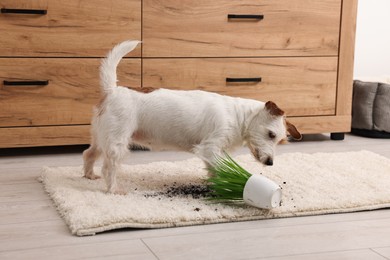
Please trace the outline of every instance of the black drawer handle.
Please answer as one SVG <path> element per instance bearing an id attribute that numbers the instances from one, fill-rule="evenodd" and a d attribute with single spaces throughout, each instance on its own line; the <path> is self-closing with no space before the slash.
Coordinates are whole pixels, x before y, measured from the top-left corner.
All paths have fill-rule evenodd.
<path id="1" fill-rule="evenodd" d="M 4 85 L 9 86 L 44 86 L 49 84 L 49 82 L 48 80 L 36 81 L 10 81 L 4 80 L 3 83 Z"/>
<path id="2" fill-rule="evenodd" d="M 228 19 L 247 19 L 256 20 L 260 20 L 264 19 L 264 15 L 260 14 L 256 15 L 252 14 L 228 14 Z"/>
<path id="3" fill-rule="evenodd" d="M 261 77 L 257 77 L 255 78 L 226 78 L 226 82 L 254 82 L 258 83 L 256 82 L 261 82 L 262 78 Z"/>
<path id="4" fill-rule="evenodd" d="M 45 15 L 47 14 L 47 10 L 31 9 L 15 9 L 1 8 L 1 13 L 18 14 L 28 14 L 41 15 Z"/>

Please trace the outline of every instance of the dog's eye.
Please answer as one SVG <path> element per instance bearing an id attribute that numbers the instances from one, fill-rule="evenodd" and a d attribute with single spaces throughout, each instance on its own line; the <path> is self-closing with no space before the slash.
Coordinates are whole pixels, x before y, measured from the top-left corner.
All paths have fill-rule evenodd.
<path id="1" fill-rule="evenodd" d="M 274 139 L 276 136 L 277 135 L 273 132 L 271 131 L 270 130 L 268 134 L 270 139 Z"/>

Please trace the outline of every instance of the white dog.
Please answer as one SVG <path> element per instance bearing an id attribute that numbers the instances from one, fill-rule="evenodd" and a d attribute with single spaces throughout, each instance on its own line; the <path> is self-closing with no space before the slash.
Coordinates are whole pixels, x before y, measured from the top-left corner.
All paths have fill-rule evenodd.
<path id="1" fill-rule="evenodd" d="M 188 91 L 161 89 L 150 91 L 140 92 L 124 87 L 117 86 L 117 78 L 116 69 L 122 57 L 135 48 L 140 41 L 125 41 L 115 47 L 102 62 L 100 72 L 102 91 L 102 98 L 95 110 L 95 114 L 92 123 L 92 142 L 90 148 L 83 152 L 85 178 L 94 179 L 100 178 L 93 171 L 94 162 L 102 154 L 104 158 L 102 171 L 107 183 L 108 193 L 124 194 L 116 180 L 117 170 L 122 158 L 128 153 L 130 144 L 135 144 L 151 148 L 170 148 L 192 152 L 202 159 L 209 165 L 213 165 L 215 155 L 222 155 L 224 150 L 230 150 L 235 147 L 247 144 L 256 159 L 267 166 L 273 164 L 275 146 L 286 138 L 287 130 L 293 138 L 300 139 L 301 135 L 294 126 L 285 120 L 284 112 L 271 101 L 266 103 L 248 99 L 236 98 L 198 90 Z"/>

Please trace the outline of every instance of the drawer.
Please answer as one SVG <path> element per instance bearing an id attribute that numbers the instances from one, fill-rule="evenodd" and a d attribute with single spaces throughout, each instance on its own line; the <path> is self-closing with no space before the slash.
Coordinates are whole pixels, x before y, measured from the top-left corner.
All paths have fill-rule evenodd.
<path id="1" fill-rule="evenodd" d="M 182 0 L 184 1 L 168 0 L 161 1 L 153 0 L 143 0 L 143 55 L 147 57 L 212 57 L 245 56 L 249 57 L 258 56 L 305 56 L 338 55 L 339 32 L 341 7 L 341 0 L 253 0 L 233 1 L 229 0 L 201 1 Z M 229 19 L 227 14 L 240 15 L 263 15 L 263 19 Z"/>
<path id="2" fill-rule="evenodd" d="M 301 57 L 292 57 L 290 58 L 201 58 L 195 59 L 191 58 L 161 59 L 148 58 L 143 60 L 143 87 L 179 89 L 186 90 L 199 89 L 232 96 L 256 99 L 263 101 L 271 100 L 275 102 L 286 111 L 288 116 L 331 115 L 335 115 L 337 68 L 337 57 L 315 57 L 311 58 Z M 248 82 L 227 82 L 226 78 L 236 81 L 251 79 Z M 256 81 L 260 77 L 260 82 Z"/>
<path id="3" fill-rule="evenodd" d="M 64 1 L 56 0 L 0 0 L 0 7 L 9 9 L 38 10 L 46 11 L 46 14 L 28 14 L 0 13 L 0 26 L 2 30 L 0 40 L 0 56 L 57 57 L 103 57 L 109 49 L 119 42 L 130 39 L 141 39 L 141 0 L 117 0 L 113 1 L 99 0 L 68 0 Z M 139 47 L 130 55 L 139 57 L 141 53 Z"/>
<path id="4" fill-rule="evenodd" d="M 0 58 L 0 127 L 19 126 L 35 126 L 58 125 L 89 124 L 91 120 L 92 110 L 93 105 L 97 103 L 100 96 L 99 75 L 99 71 L 100 59 L 91 58 L 87 59 L 45 58 L 17 58 L 13 59 L 5 58 Z M 130 58 L 122 59 L 119 69 L 118 76 L 122 85 L 141 87 L 141 64 L 140 59 Z M 31 83 L 37 85 L 28 85 L 14 86 L 6 85 L 4 81 L 41 81 Z M 38 85 L 43 83 L 48 79 L 48 85 Z"/>

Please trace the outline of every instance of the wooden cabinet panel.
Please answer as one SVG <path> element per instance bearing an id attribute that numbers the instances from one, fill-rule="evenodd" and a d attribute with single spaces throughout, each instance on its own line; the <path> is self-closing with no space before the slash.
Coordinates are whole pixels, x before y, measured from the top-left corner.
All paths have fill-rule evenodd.
<path id="1" fill-rule="evenodd" d="M 60 125 L 89 124 L 92 116 L 92 107 L 97 103 L 100 96 L 99 75 L 99 71 L 100 59 L 73 59 L 45 58 L 38 59 L 34 58 L 20 58 L 16 59 L 0 58 L 0 127 L 14 126 L 37 126 Z M 139 87 L 141 86 L 141 64 L 140 59 L 130 58 L 123 59 L 119 67 L 118 75 L 121 85 Z M 15 82 L 26 81 L 35 81 L 37 80 L 44 81 L 48 80 L 48 85 L 27 85 L 11 86 L 7 85 L 5 81 Z"/>
<path id="2" fill-rule="evenodd" d="M 245 0 L 241 1 L 219 0 L 212 1 L 204 0 L 199 1 L 185 0 L 181 1 L 173 0 L 143 0 L 143 56 L 148 57 L 217 57 L 246 56 L 250 57 L 259 56 L 307 56 L 338 55 L 338 50 L 341 9 L 341 0 Z M 228 14 L 248 15 L 263 15 L 263 19 L 228 19 Z"/>
<path id="3" fill-rule="evenodd" d="M 331 115 L 335 114 L 337 72 L 337 57 L 317 57 L 309 58 L 293 57 L 289 58 L 235 58 L 169 59 L 143 59 L 143 86 L 147 87 L 189 90 L 190 89 L 199 89 L 233 96 L 256 99 L 264 101 L 271 100 L 275 102 L 286 111 L 288 116 Z M 258 78 L 261 77 L 261 82 L 226 82 L 226 78 L 240 79 L 245 78 Z"/>
<path id="4" fill-rule="evenodd" d="M 48 0 L 0 0 L 0 8 L 15 9 L 25 9 L 46 10 L 47 14 L 24 14 L 0 13 L 0 27 L 2 28 L 0 40 L 0 56 L 55 57 L 103 57 L 112 46 L 122 41 L 130 39 L 141 39 L 141 0 L 117 0 L 113 1 L 99 0 L 68 0 L 64 1 Z M 141 56 L 140 46 L 130 56 L 137 57 Z"/>
<path id="5" fill-rule="evenodd" d="M 299 117 L 295 117 L 289 118 L 289 121 L 295 125 L 300 132 L 306 134 L 329 133 L 342 133 L 350 130 L 351 122 L 351 116 L 343 115 L 336 115 L 334 116 L 327 116 Z"/>
<path id="6" fill-rule="evenodd" d="M 74 144 L 88 144 L 90 141 L 90 125 L 68 125 L 64 126 L 55 126 L 33 127 L 20 127 L 4 128 L 0 127 L 0 148 L 17 147 L 49 146 L 54 146 Z"/>

